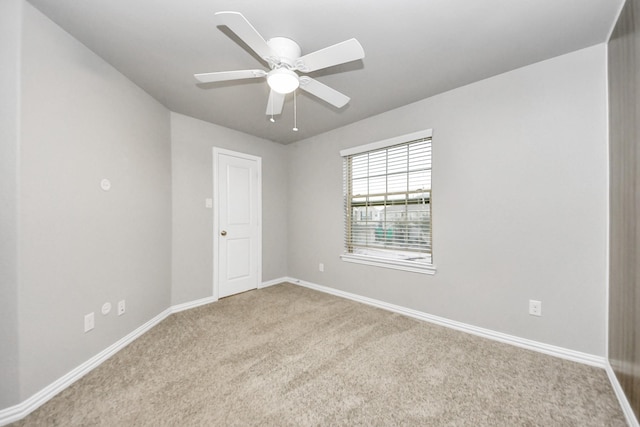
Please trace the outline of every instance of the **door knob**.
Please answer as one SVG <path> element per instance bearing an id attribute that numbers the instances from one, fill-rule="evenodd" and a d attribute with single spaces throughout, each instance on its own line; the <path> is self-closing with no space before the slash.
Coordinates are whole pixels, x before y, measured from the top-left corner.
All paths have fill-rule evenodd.
<path id="1" fill-rule="evenodd" d="M 220 234 L 223 236 L 226 236 L 227 234 L 227 233 L 224 229 L 223 232 L 222 230 Z"/>

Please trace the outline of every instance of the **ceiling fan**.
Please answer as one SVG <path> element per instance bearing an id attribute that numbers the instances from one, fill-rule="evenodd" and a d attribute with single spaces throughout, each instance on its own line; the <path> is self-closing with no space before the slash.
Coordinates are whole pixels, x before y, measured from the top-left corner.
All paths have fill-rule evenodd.
<path id="1" fill-rule="evenodd" d="M 350 101 L 349 97 L 308 76 L 301 76 L 296 72 L 307 73 L 364 58 L 364 50 L 358 41 L 354 38 L 302 56 L 301 47 L 293 40 L 283 37 L 275 37 L 266 41 L 240 12 L 224 11 L 215 13 L 216 20 L 219 24 L 227 27 L 267 63 L 271 70 L 267 71 L 261 69 L 228 71 L 196 74 L 194 76 L 199 82 L 206 83 L 246 79 L 266 78 L 270 91 L 266 112 L 267 116 L 281 114 L 286 94 L 290 93 L 299 88 L 340 109 Z"/>

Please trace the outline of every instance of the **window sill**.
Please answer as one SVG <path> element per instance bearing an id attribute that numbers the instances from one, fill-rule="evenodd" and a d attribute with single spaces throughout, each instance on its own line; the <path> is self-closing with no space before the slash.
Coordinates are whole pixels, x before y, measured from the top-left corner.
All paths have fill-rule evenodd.
<path id="1" fill-rule="evenodd" d="M 371 265 L 380 267 L 425 274 L 434 275 L 436 272 L 436 266 L 432 264 L 418 264 L 414 262 L 398 260 L 394 260 L 363 255 L 351 254 L 343 254 L 340 256 L 343 261 L 367 265 Z"/>

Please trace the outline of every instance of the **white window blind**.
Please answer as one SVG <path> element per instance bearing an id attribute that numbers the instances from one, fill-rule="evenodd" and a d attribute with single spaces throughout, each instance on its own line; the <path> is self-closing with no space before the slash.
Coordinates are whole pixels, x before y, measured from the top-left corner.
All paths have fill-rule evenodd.
<path id="1" fill-rule="evenodd" d="M 366 258 L 396 261 L 401 265 L 432 265 L 431 212 L 431 131 L 425 131 L 353 149 L 343 151 L 344 164 L 345 236 L 345 252 Z"/>

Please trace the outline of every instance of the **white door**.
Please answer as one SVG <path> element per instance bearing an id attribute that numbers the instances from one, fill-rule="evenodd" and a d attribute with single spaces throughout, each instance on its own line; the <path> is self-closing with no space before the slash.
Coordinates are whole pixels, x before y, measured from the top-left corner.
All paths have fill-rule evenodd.
<path id="1" fill-rule="evenodd" d="M 261 158 L 218 148 L 213 148 L 214 174 L 214 297 L 219 298 L 257 288 L 261 279 Z"/>

